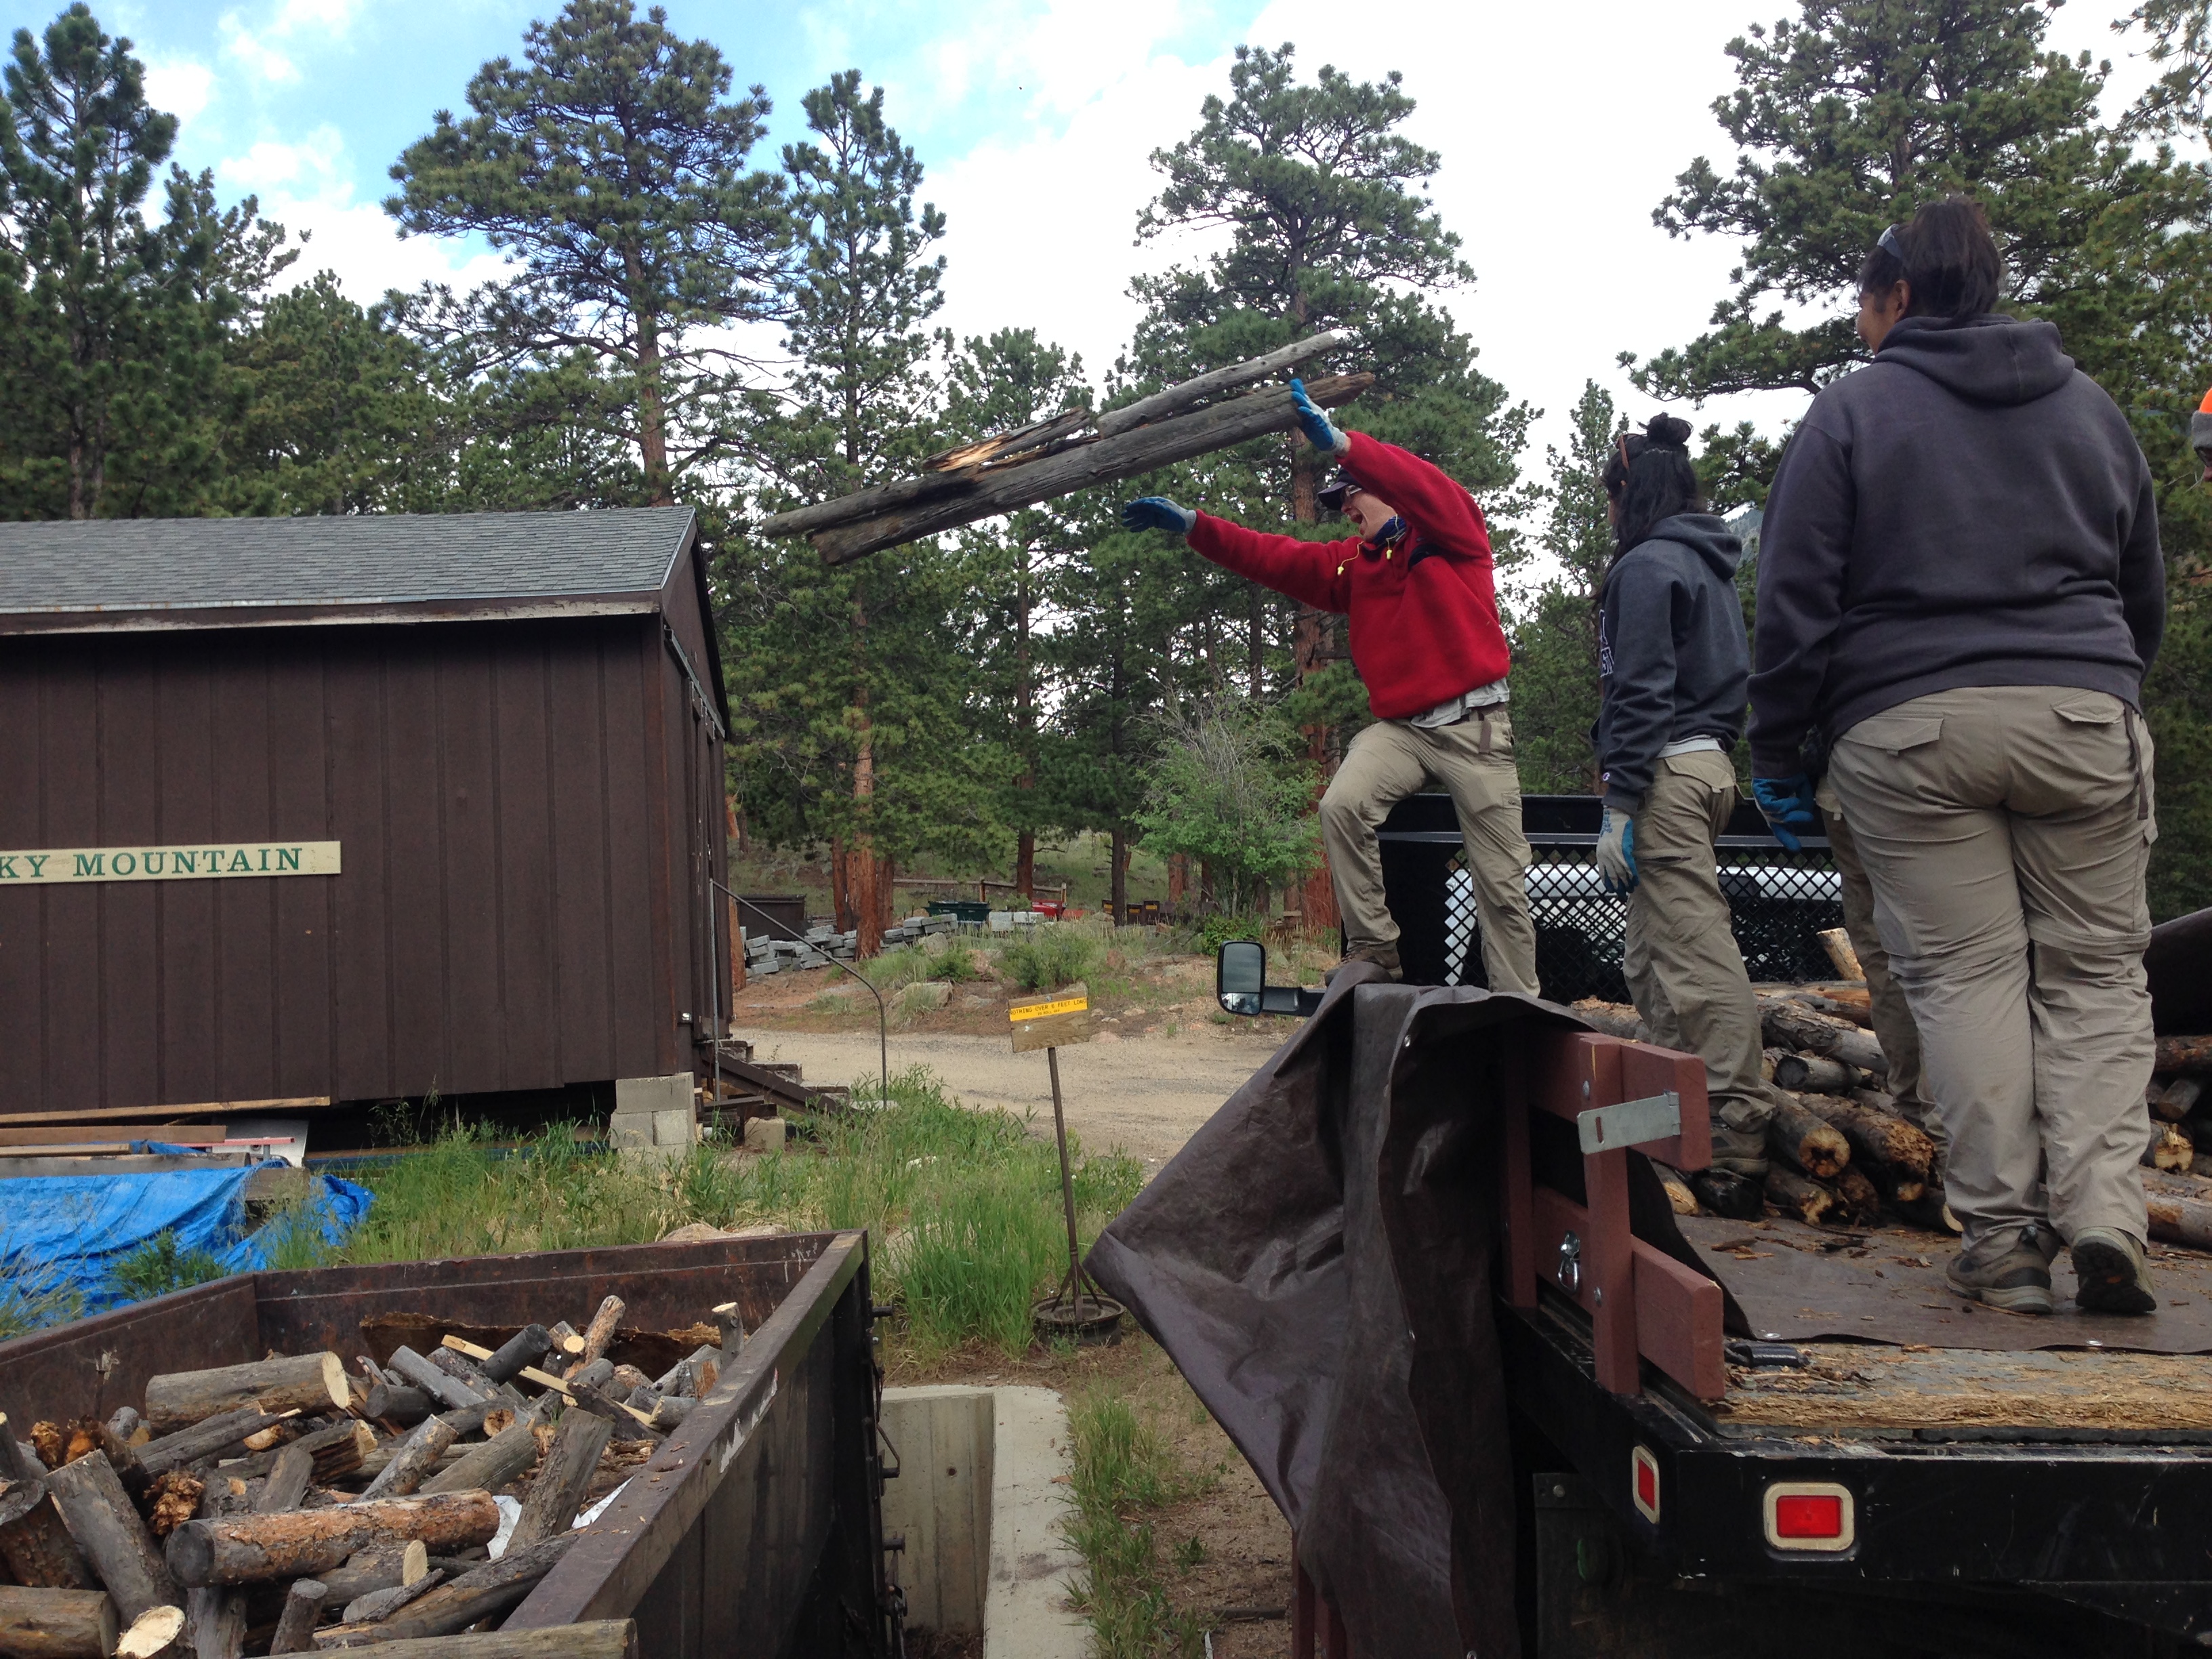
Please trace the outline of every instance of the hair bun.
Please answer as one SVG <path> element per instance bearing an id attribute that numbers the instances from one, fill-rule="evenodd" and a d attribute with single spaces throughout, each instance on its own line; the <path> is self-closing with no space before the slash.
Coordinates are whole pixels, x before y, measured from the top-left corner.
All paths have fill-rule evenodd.
<path id="1" fill-rule="evenodd" d="M 1687 422 L 1675 416 L 1662 414 L 1655 416 L 1647 423 L 1645 433 L 1649 441 L 1657 447 L 1686 451 L 1692 429 Z"/>

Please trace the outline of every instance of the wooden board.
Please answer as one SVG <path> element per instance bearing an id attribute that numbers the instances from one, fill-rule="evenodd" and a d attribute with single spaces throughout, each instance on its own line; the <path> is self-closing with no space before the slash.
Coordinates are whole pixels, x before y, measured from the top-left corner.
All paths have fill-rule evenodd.
<path id="1" fill-rule="evenodd" d="M 2195 1357 L 2103 1351 L 1986 1351 L 1838 1343 L 1802 1344 L 1812 1364 L 1807 1370 L 1729 1368 L 1729 1390 L 1713 1414 L 1724 1427 L 1850 1430 L 2008 1428 L 2212 1432 L 2212 1369 Z"/>
<path id="2" fill-rule="evenodd" d="M 1079 981 L 1055 992 L 1012 1001 L 1010 1007 L 1013 1052 L 1018 1054 L 1091 1041 L 1095 1030 L 1085 984 Z"/>

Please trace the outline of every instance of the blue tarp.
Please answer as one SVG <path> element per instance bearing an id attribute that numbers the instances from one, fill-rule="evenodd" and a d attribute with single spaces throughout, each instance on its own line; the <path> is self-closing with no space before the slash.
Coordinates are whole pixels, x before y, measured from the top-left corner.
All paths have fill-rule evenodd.
<path id="1" fill-rule="evenodd" d="M 269 1251 L 277 1230 L 300 1224 L 288 1212 L 249 1235 L 246 1230 L 246 1192 L 257 1168 L 285 1167 L 277 1161 L 256 1166 L 78 1176 L 27 1177 L 0 1182 L 0 1269 L 12 1279 L 35 1280 L 41 1291 L 76 1290 L 82 1297 L 85 1313 L 101 1311 L 126 1301 L 112 1283 L 112 1270 L 119 1259 L 166 1231 L 173 1233 L 178 1251 L 205 1250 L 229 1273 L 269 1267 Z M 337 1245 L 366 1213 L 373 1200 L 369 1190 L 338 1177 L 311 1177 L 313 1212 L 307 1224 L 317 1224 L 325 1243 Z M 149 1152 L 190 1152 L 147 1142 Z"/>

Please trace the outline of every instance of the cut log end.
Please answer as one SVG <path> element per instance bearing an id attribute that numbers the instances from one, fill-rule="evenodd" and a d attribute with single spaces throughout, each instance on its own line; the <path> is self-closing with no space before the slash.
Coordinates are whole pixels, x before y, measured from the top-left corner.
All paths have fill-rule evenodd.
<path id="1" fill-rule="evenodd" d="M 114 1650 L 116 1659 L 153 1659 L 164 1653 L 183 1632 L 186 1619 L 182 1606 L 166 1605 L 150 1608 L 140 1615 L 117 1641 Z"/>

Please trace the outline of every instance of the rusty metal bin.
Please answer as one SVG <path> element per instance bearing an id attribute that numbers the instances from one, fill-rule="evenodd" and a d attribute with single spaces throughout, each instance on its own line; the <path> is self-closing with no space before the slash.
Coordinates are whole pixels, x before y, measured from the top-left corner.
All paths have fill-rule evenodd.
<path id="1" fill-rule="evenodd" d="M 710 1395 L 635 1474 L 612 1504 L 505 1623 L 514 1630 L 599 1619 L 635 1619 L 644 1659 L 889 1659 L 893 1637 L 882 1528 L 866 1235 L 850 1231 L 241 1274 L 0 1344 L 0 1407 L 12 1420 L 64 1419 L 140 1404 L 149 1376 L 257 1360 L 270 1350 L 388 1354 L 398 1328 L 423 1320 L 489 1335 L 587 1314 L 608 1293 L 623 1298 L 627 1329 L 672 1332 L 705 1320 L 719 1304 L 738 1303 L 750 1335 Z"/>

